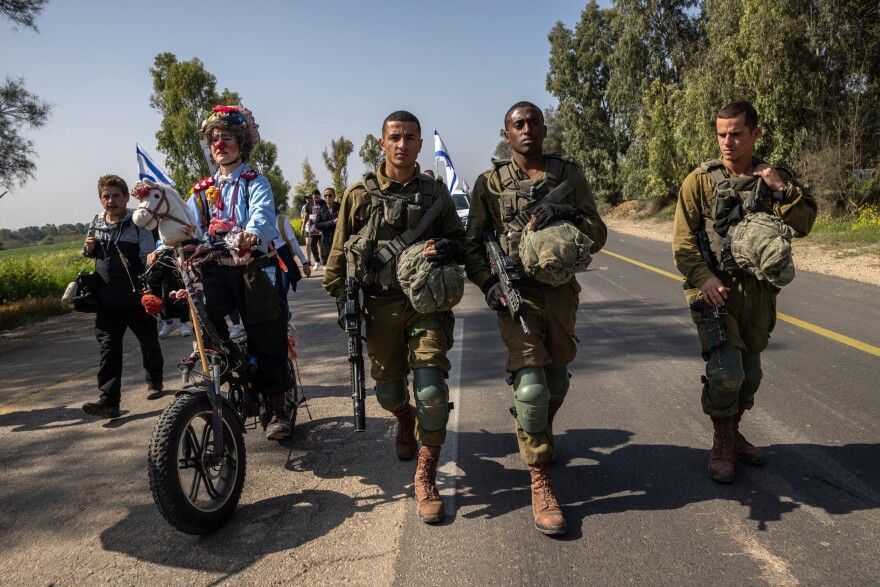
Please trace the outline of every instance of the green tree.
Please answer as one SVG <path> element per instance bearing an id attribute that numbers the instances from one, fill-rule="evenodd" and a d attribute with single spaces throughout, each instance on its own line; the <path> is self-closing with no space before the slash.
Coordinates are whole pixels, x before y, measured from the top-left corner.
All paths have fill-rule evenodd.
<path id="1" fill-rule="evenodd" d="M 362 146 L 359 151 L 359 155 L 363 161 L 368 172 L 375 172 L 384 159 L 384 153 L 380 147 L 378 139 L 373 135 L 368 133 Z"/>
<path id="2" fill-rule="evenodd" d="M 286 213 L 289 207 L 288 200 L 288 194 L 291 189 L 290 183 L 286 180 L 280 167 L 277 163 L 277 146 L 273 142 L 262 140 L 251 152 L 249 164 L 253 169 L 267 177 L 270 184 L 277 208 L 282 213 Z"/>
<path id="3" fill-rule="evenodd" d="M 161 128 L 156 135 L 159 151 L 166 155 L 166 166 L 178 190 L 185 196 L 194 183 L 209 174 L 209 169 L 199 139 L 199 130 L 202 121 L 214 106 L 220 103 L 237 104 L 241 102 L 239 95 L 228 90 L 219 95 L 216 90 L 216 78 L 206 70 L 202 62 L 197 58 L 181 62 L 171 53 L 158 54 L 150 71 L 152 75 L 154 92 L 150 98 L 150 105 L 162 114 Z"/>
<path id="4" fill-rule="evenodd" d="M 562 144 L 562 150 L 581 164 L 588 180 L 598 198 L 614 203 L 620 199 L 617 171 L 618 142 L 613 126 L 614 121 L 605 97 L 609 75 L 607 60 L 613 46 L 610 31 L 611 11 L 599 8 L 595 0 L 591 0 L 581 14 L 581 19 L 573 32 L 558 21 L 547 36 L 551 44 L 547 88 L 559 101 L 555 112 L 556 118 L 564 129 Z"/>
<path id="5" fill-rule="evenodd" d="M 505 128 L 501 128 L 499 132 L 501 139 L 494 150 L 493 157 L 497 159 L 510 159 L 512 156 L 512 149 L 508 141 L 504 137 Z"/>
<path id="6" fill-rule="evenodd" d="M 290 212 L 293 217 L 298 217 L 302 208 L 304 205 L 309 194 L 314 190 L 318 188 L 318 180 L 307 157 L 302 164 L 301 170 L 302 180 L 294 186 L 294 198 L 293 205 Z"/>
<path id="7" fill-rule="evenodd" d="M 0 188 L 9 188 L 0 192 L 1 198 L 17 184 L 20 188 L 30 179 L 34 178 L 36 153 L 32 141 L 25 138 L 20 131 L 26 127 L 35 130 L 43 127 L 48 121 L 52 106 L 27 89 L 23 78 L 10 78 L 7 73 L 5 82 L 0 88 Z M 18 25 L 38 31 L 35 20 L 42 11 L 48 0 L 0 0 L 0 15 L 12 22 L 14 28 Z"/>
<path id="8" fill-rule="evenodd" d="M 324 150 L 322 154 L 325 165 L 328 170 L 331 174 L 333 184 L 337 194 L 341 194 L 344 190 L 348 183 L 347 168 L 347 161 L 354 148 L 352 142 L 340 135 L 340 139 L 332 139 L 329 148 Z"/>
<path id="9" fill-rule="evenodd" d="M 30 179 L 35 177 L 36 164 L 34 162 L 36 155 L 32 141 L 24 137 L 21 131 L 24 128 L 37 129 L 43 127 L 48 121 L 52 106 L 26 89 L 23 78 L 11 79 L 7 77 L 5 82 L 0 88 L 0 186 L 12 189 L 15 185 L 22 186 Z"/>

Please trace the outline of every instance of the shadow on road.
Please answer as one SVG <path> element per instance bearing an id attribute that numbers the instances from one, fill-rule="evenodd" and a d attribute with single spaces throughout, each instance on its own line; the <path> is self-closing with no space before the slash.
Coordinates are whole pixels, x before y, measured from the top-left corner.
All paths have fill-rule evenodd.
<path id="1" fill-rule="evenodd" d="M 880 494 L 875 489 L 880 482 L 880 444 L 853 444 L 836 447 L 811 444 L 774 445 L 766 448 L 769 463 L 761 468 L 737 464 L 737 478 L 733 484 L 723 485 L 712 482 L 707 475 L 708 450 L 682 446 L 629 444 L 632 433 L 624 430 L 598 429 L 593 430 L 569 430 L 557 436 L 559 455 L 551 470 L 557 495 L 569 521 L 567 540 L 580 538 L 580 521 L 590 516 L 637 510 L 668 510 L 710 500 L 733 500 L 749 508 L 749 519 L 756 521 L 758 530 L 765 530 L 769 523 L 781 520 L 784 515 L 803 506 L 818 508 L 832 516 L 880 507 Z M 529 476 L 524 467 L 508 469 L 499 461 L 517 451 L 513 434 L 481 433 L 461 433 L 458 441 L 465 447 L 479 446 L 488 449 L 478 453 L 461 455 L 458 464 L 465 473 L 458 481 L 458 502 L 464 518 L 497 517 L 530 505 Z M 481 438 L 466 438 L 478 434 Z"/>

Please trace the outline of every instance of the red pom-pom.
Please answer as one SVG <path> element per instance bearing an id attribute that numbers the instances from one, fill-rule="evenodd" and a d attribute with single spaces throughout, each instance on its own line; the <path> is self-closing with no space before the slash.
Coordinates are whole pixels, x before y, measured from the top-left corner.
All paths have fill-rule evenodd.
<path id="1" fill-rule="evenodd" d="M 163 308 L 163 303 L 161 299 L 152 294 L 144 294 L 141 299 L 141 303 L 148 314 L 155 315 L 161 312 Z"/>

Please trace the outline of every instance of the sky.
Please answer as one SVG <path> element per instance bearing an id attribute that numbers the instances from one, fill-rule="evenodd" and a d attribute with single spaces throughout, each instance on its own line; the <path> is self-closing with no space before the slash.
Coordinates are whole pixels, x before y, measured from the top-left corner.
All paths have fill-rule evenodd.
<path id="1" fill-rule="evenodd" d="M 348 163 L 349 183 L 365 172 L 358 152 L 368 132 L 380 137 L 382 120 L 394 110 L 407 109 L 420 119 L 424 142 L 419 160 L 422 169 L 434 168 L 433 128 L 442 136 L 458 175 L 473 185 L 477 175 L 489 167 L 508 106 L 525 99 L 543 108 L 557 102 L 546 90 L 549 50 L 547 34 L 558 20 L 573 30 L 587 0 L 450 0 L 431 2 L 414 0 L 332 1 L 270 0 L 239 2 L 96 0 L 80 1 L 50 0 L 36 22 L 39 32 L 19 27 L 0 17 L 0 65 L 8 78 L 24 77 L 29 90 L 55 106 L 46 128 L 24 131 L 37 150 L 36 178 L 0 198 L 0 227 L 14 229 L 34 225 L 87 222 L 100 210 L 96 179 L 107 173 L 119 174 L 130 184 L 137 180 L 136 142 L 165 168 L 164 155 L 157 151 L 155 135 L 162 117 L 148 105 L 153 83 L 149 70 L 157 53 L 173 52 L 181 62 L 197 57 L 217 79 L 217 90 L 232 89 L 253 112 L 263 138 L 278 144 L 278 163 L 291 186 L 301 181 L 302 161 L 309 159 L 322 189 L 331 183 L 321 155 L 332 139 L 343 135 L 355 145 Z"/>

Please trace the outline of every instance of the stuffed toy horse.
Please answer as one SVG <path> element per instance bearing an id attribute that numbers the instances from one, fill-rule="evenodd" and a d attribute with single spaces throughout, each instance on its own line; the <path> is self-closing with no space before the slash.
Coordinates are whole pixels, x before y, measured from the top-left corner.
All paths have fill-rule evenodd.
<path id="1" fill-rule="evenodd" d="M 180 245 L 184 241 L 196 238 L 196 225 L 186 204 L 177 192 L 169 185 L 155 183 L 147 179 L 136 183 L 131 193 L 141 203 L 133 215 L 133 223 L 152 231 L 157 225 L 161 241 L 166 246 L 174 247 Z"/>

